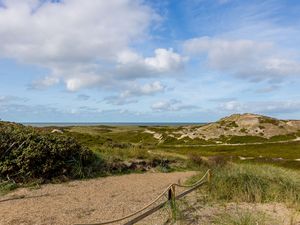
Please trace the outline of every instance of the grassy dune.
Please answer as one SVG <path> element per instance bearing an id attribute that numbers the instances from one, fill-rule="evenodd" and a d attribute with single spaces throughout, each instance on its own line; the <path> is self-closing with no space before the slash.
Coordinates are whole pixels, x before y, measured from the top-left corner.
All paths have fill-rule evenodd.
<path id="1" fill-rule="evenodd" d="M 99 154 L 105 156 L 116 156 L 122 158 L 130 158 L 139 157 L 144 158 L 151 157 L 149 150 L 153 154 L 158 154 L 165 157 L 176 156 L 183 158 L 191 153 L 198 154 L 202 156 L 223 156 L 234 161 L 241 161 L 238 157 L 253 157 L 253 159 L 242 162 L 251 162 L 271 164 L 289 168 L 300 169 L 300 161 L 296 161 L 300 158 L 300 141 L 293 141 L 297 135 L 296 134 L 276 136 L 270 139 L 266 139 L 261 137 L 231 137 L 226 139 L 228 144 L 235 144 L 233 145 L 221 145 L 215 144 L 215 141 L 209 141 L 197 139 L 193 139 L 186 138 L 178 140 L 175 138 L 166 137 L 168 133 L 182 129 L 182 127 L 178 126 L 171 127 L 171 126 L 154 127 L 140 126 L 97 126 L 93 127 L 77 127 L 65 128 L 65 135 L 74 137 L 80 142 Z M 161 140 L 154 138 L 153 134 L 144 132 L 147 130 L 156 131 L 162 134 Z M 242 145 L 235 145 L 238 143 Z"/>

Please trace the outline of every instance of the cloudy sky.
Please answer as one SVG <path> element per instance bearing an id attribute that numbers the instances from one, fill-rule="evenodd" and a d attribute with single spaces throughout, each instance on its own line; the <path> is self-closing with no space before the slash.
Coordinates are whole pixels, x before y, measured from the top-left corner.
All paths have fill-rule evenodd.
<path id="1" fill-rule="evenodd" d="M 248 112 L 264 114 L 276 117 L 300 119 L 300 1 L 294 0 L 110 0 L 0 0 L 0 119 L 21 122 L 167 122 L 199 122 L 212 121 L 229 114 Z"/>

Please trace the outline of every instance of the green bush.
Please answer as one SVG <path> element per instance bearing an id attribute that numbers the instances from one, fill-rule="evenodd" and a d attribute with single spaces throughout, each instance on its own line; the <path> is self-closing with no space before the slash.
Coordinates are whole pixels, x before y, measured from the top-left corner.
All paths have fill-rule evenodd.
<path id="1" fill-rule="evenodd" d="M 86 173 L 85 168 L 97 158 L 89 149 L 82 146 L 76 142 L 73 138 L 47 132 L 42 132 L 30 127 L 26 127 L 21 125 L 12 123 L 0 122 L 0 179 L 4 180 L 8 178 L 20 182 L 26 182 L 33 179 L 42 179 L 47 180 L 63 176 L 71 178 L 83 177 Z"/>

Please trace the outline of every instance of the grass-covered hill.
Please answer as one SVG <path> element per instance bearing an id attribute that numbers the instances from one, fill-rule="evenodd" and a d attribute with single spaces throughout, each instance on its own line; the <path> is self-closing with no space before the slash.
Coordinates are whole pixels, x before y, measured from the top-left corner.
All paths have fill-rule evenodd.
<path id="1" fill-rule="evenodd" d="M 57 128 L 63 131 L 64 135 L 74 137 L 82 144 L 88 147 L 98 154 L 102 159 L 114 162 L 117 158 L 122 161 L 134 158 L 148 159 L 155 156 L 171 158 L 172 157 L 184 159 L 191 154 L 197 154 L 205 157 L 218 156 L 222 156 L 239 161 L 248 161 L 262 163 L 269 163 L 291 168 L 300 168 L 300 142 L 299 121 L 285 120 L 279 120 L 265 116 L 250 114 L 236 114 L 209 124 L 201 124 L 184 126 L 180 125 L 176 126 L 120 126 L 114 125 L 106 126 L 102 125 L 94 126 L 76 126 L 61 128 Z M 46 128 L 50 131 L 56 128 Z"/>
<path id="2" fill-rule="evenodd" d="M 35 179 L 39 179 L 48 180 L 59 177 L 64 177 L 73 178 L 82 176 L 85 172 L 85 166 L 89 165 L 95 158 L 94 153 L 87 148 L 78 143 L 74 138 L 51 133 L 46 131 L 40 130 L 14 123 L 4 122 L 0 122 L 0 180 L 12 180 L 18 182 L 26 182 Z"/>
<path id="3" fill-rule="evenodd" d="M 283 141 L 296 139 L 300 133 L 300 120 L 281 120 L 261 115 L 245 113 L 247 114 L 236 114 L 223 118 L 218 121 L 201 126 L 193 126 L 195 125 L 179 127 L 177 130 L 169 130 L 147 129 L 145 132 L 154 136 L 160 143 L 174 142 L 180 143 L 180 142 L 193 144 L 228 143 L 260 142 L 269 141 Z"/>
<path id="4" fill-rule="evenodd" d="M 280 120 L 273 118 L 265 116 L 254 114 L 233 114 L 233 115 L 223 118 L 215 123 L 211 123 L 200 128 L 194 130 L 194 135 L 202 136 L 204 139 L 219 138 L 222 136 L 259 136 L 265 138 L 270 138 L 276 136 L 293 134 L 297 133 L 300 129 L 300 121 L 294 120 Z"/>

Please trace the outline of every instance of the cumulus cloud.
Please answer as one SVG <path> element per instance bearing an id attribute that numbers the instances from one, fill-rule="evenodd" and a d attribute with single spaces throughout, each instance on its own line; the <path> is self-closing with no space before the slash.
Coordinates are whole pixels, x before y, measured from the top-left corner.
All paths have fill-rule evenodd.
<path id="1" fill-rule="evenodd" d="M 202 37 L 188 40 L 184 43 L 184 49 L 188 54 L 196 56 L 203 57 L 208 67 L 221 72 L 232 74 L 241 78 L 252 80 L 279 80 L 284 78 L 287 76 L 291 76 L 300 75 L 300 62 L 290 57 L 286 57 L 284 52 L 279 50 L 271 42 L 262 42 L 250 40 L 230 40 L 218 38 Z"/>
<path id="2" fill-rule="evenodd" d="M 132 84 L 129 88 L 122 92 L 118 95 L 106 97 L 105 100 L 107 103 L 117 105 L 122 105 L 137 102 L 136 98 L 142 96 L 148 96 L 163 92 L 165 91 L 166 87 L 158 81 L 153 82 L 145 84 L 144 85 Z"/>
<path id="3" fill-rule="evenodd" d="M 125 51 L 120 53 L 118 59 L 118 66 L 119 72 L 128 76 L 143 77 L 154 74 L 162 74 L 174 72 L 177 72 L 183 69 L 186 59 L 179 54 L 173 51 L 173 49 L 166 49 L 158 48 L 160 49 L 155 49 L 153 57 L 143 57 L 134 52 L 130 50 Z"/>
<path id="4" fill-rule="evenodd" d="M 0 8 L 0 57 L 14 59 L 24 63 L 36 65 L 49 69 L 50 73 L 42 79 L 34 82 L 32 87 L 41 89 L 63 82 L 69 91 L 76 91 L 82 88 L 97 86 L 125 78 L 130 79 L 128 74 L 134 74 L 139 67 L 139 76 L 132 76 L 132 80 L 138 77 L 148 78 L 149 73 L 164 73 L 173 72 L 181 68 L 183 63 L 182 57 L 171 49 L 155 49 L 153 57 L 143 57 L 130 48 L 135 41 L 147 39 L 149 25 L 159 20 L 159 16 L 148 6 L 143 1 L 135 0 L 126 0 L 122 1 L 116 0 L 105 1 L 91 0 L 87 1 L 75 0 L 53 1 L 25 0 L 21 1 L 5 0 Z"/>
<path id="5" fill-rule="evenodd" d="M 155 82 L 142 85 L 143 86 L 135 85 L 134 85 L 130 88 L 132 89 L 127 90 L 121 94 L 124 97 L 134 96 L 141 95 L 151 95 L 156 93 L 163 92 L 164 91 L 166 87 L 158 81 L 155 81 Z"/>
<path id="6" fill-rule="evenodd" d="M 164 100 L 158 101 L 152 104 L 151 109 L 152 107 L 152 110 L 160 112 L 167 111 L 181 111 L 186 110 L 197 109 L 198 107 L 194 105 L 182 104 L 181 101 L 174 99 L 170 99 L 172 100 Z"/>
<path id="7" fill-rule="evenodd" d="M 86 60 L 105 59 L 114 58 L 119 50 L 125 48 L 132 38 L 142 36 L 144 31 L 152 20 L 152 15 L 151 11 L 148 7 L 141 5 L 139 1 L 133 0 L 118 1 L 118 0 L 105 1 L 89 0 L 91 1 L 71 0 L 66 0 L 62 2 L 31 0 L 18 1 L 6 0 L 3 7 L 0 10 L 0 21 L 1 51 L 4 56 L 12 57 L 26 62 L 41 63 L 72 62 L 76 61 L 81 62 Z"/>
<path id="8" fill-rule="evenodd" d="M 155 57 L 153 57 L 145 58 L 144 61 L 145 65 L 150 68 L 150 69 L 155 71 L 162 72 L 177 71 L 177 70 L 182 68 L 184 59 L 178 54 L 173 52 L 173 49 L 165 50 L 167 49 L 156 49 L 155 52 Z"/>
<path id="9" fill-rule="evenodd" d="M 253 113 L 272 114 L 276 115 L 277 114 L 294 113 L 299 111 L 300 109 L 300 102 L 298 101 L 290 100 L 288 101 L 270 101 L 252 102 L 248 102 L 230 101 L 220 104 L 219 109 L 219 110 L 226 111 L 230 113 L 242 113 L 249 112 Z"/>

